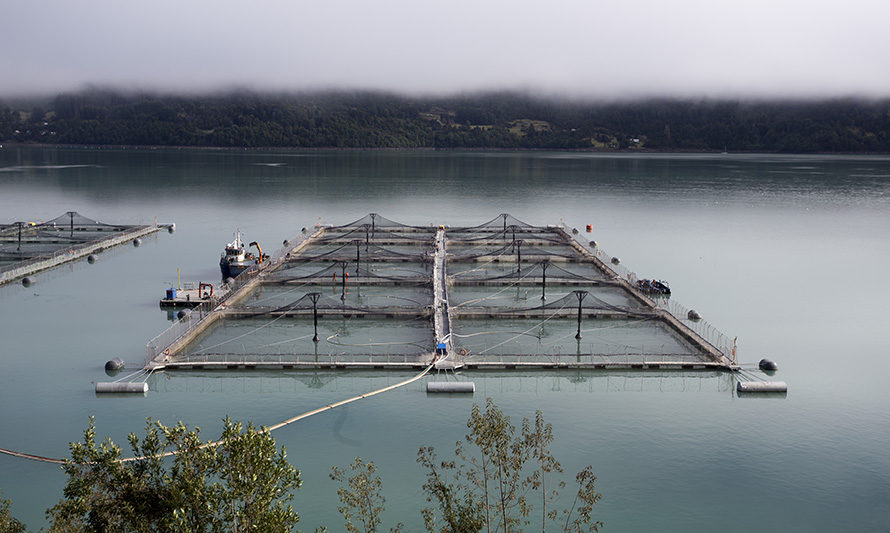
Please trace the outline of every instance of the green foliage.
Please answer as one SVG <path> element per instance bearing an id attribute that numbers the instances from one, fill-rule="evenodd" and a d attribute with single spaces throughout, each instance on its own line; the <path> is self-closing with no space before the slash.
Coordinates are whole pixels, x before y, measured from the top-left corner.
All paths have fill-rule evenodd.
<path id="1" fill-rule="evenodd" d="M 385 498 L 381 495 L 382 485 L 380 477 L 376 475 L 376 468 L 372 461 L 366 463 L 358 456 L 348 468 L 354 473 L 350 476 L 348 470 L 333 467 L 330 476 L 332 480 L 346 485 L 339 487 L 337 493 L 342 505 L 338 507 L 338 511 L 344 516 L 346 530 L 351 533 L 369 533 L 376 532 L 381 522 L 380 514 L 385 510 Z M 401 523 L 390 531 L 401 531 Z"/>
<path id="2" fill-rule="evenodd" d="M 270 435 L 249 425 L 246 429 L 227 418 L 219 444 L 200 441 L 200 429 L 190 430 L 181 423 L 171 428 L 148 420 L 145 437 L 141 440 L 134 434 L 129 435 L 130 448 L 137 459 L 123 460 L 120 447 L 107 438 L 97 445 L 94 422 L 91 418 L 82 443 L 71 443 L 71 457 L 62 468 L 68 477 L 63 500 L 46 512 L 52 521 L 50 531 L 68 532 L 97 531 L 153 532 L 159 531 L 208 532 L 239 531 L 276 532 L 290 531 L 299 518 L 287 502 L 293 498 L 292 491 L 301 487 L 299 472 L 288 462 L 283 448 L 279 451 Z M 169 449 L 175 452 L 172 458 L 163 458 Z"/>
<path id="3" fill-rule="evenodd" d="M 564 509 L 562 513 L 563 519 L 564 531 L 575 533 L 580 533 L 586 531 L 596 531 L 604 524 L 600 521 L 593 521 L 592 516 L 593 506 L 601 499 L 602 495 L 596 492 L 594 485 L 596 478 L 590 465 L 576 475 L 576 482 L 579 488 L 569 509 Z"/>
<path id="4" fill-rule="evenodd" d="M 428 502 L 437 504 L 443 526 L 438 531 L 442 532 L 471 533 L 483 530 L 486 524 L 485 506 L 483 500 L 476 497 L 476 493 L 470 485 L 461 482 L 465 475 L 463 469 L 459 469 L 455 461 L 439 461 L 433 447 L 420 447 L 417 460 L 427 471 L 427 478 L 422 488 Z M 427 532 L 437 532 L 436 511 L 432 508 L 426 508 L 421 511 Z"/>
<path id="5" fill-rule="evenodd" d="M 640 138 L 642 147 L 656 150 L 798 152 L 839 152 L 890 151 L 890 100 L 836 100 L 793 102 L 659 99 L 608 103 L 552 101 L 510 92 L 444 97 L 406 97 L 370 92 L 297 93 L 272 95 L 244 92 L 228 95 L 183 97 L 170 95 L 130 94 L 92 89 L 76 93 L 65 93 L 35 105 L 35 101 L 6 102 L 0 117 L 0 141 L 51 142 L 55 144 L 315 148 L 584 149 L 599 146 L 637 150 L 640 146 L 628 140 Z M 530 124 L 547 124 L 546 128 L 526 126 Z"/>
<path id="6" fill-rule="evenodd" d="M 527 418 L 523 420 L 522 429 L 523 442 L 529 451 L 531 459 L 534 463 L 532 472 L 526 479 L 527 486 L 532 490 L 540 492 L 541 517 L 542 523 L 555 519 L 558 513 L 554 510 L 548 510 L 548 504 L 554 502 L 558 495 L 559 490 L 565 487 L 565 482 L 561 481 L 558 477 L 563 471 L 562 467 L 550 452 L 549 447 L 553 440 L 552 425 L 544 421 L 542 411 L 536 411 L 533 430 Z"/>
<path id="7" fill-rule="evenodd" d="M 25 525 L 20 521 L 12 516 L 9 510 L 10 501 L 0 498 L 0 533 L 23 533 L 27 530 Z M 0 495 L 2 495 L 2 491 L 0 491 Z"/>
<path id="8" fill-rule="evenodd" d="M 603 524 L 592 519 L 593 506 L 602 496 L 594 490 L 595 477 L 589 465 L 576 476 L 579 489 L 570 507 L 559 512 L 550 506 L 558 500 L 559 492 L 566 485 L 557 477 L 563 470 L 548 448 L 553 439 L 552 426 L 544 421 L 542 412 L 536 412 L 534 425 L 524 418 L 519 437 L 508 417 L 488 398 L 484 411 L 474 404 L 467 426 L 470 430 L 465 439 L 456 443 L 457 461 L 439 461 L 432 447 L 420 447 L 417 460 L 428 471 L 423 490 L 428 502 L 436 504 L 436 508 L 426 508 L 422 512 L 427 532 L 476 532 L 481 530 L 510 532 L 519 531 L 532 523 L 530 517 L 535 505 L 540 505 L 540 524 L 543 532 L 556 525 L 571 532 L 596 531 Z"/>

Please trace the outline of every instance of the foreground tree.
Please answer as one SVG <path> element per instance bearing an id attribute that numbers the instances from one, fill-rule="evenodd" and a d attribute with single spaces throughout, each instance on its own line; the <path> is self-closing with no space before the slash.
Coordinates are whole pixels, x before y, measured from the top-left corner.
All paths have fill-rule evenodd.
<path id="1" fill-rule="evenodd" d="M 365 462 L 358 456 L 348 469 L 333 467 L 330 476 L 332 480 L 342 484 L 337 493 L 342 505 L 338 507 L 338 511 L 344 516 L 346 530 L 351 533 L 372 533 L 377 531 L 381 521 L 380 515 L 385 509 L 385 498 L 382 494 L 382 481 L 376 474 L 376 468 L 373 462 Z M 401 531 L 403 525 L 400 523 L 390 531 L 395 532 Z"/>
<path id="2" fill-rule="evenodd" d="M 12 516 L 9 510 L 10 501 L 0 498 L 0 533 L 23 533 L 27 530 L 25 524 Z M 2 495 L 2 491 L 0 491 L 0 495 Z"/>
<path id="3" fill-rule="evenodd" d="M 436 504 L 434 508 L 427 508 L 422 511 L 427 532 L 522 531 L 523 527 L 531 524 L 530 516 L 536 504 L 540 506 L 540 527 L 543 532 L 557 527 L 567 532 L 597 531 L 603 523 L 592 519 L 592 508 L 601 497 L 595 490 L 592 467 L 588 466 L 575 477 L 578 488 L 569 506 L 560 512 L 552 506 L 558 501 L 559 490 L 566 486 L 558 477 L 563 471 L 561 465 L 550 452 L 549 446 L 553 439 L 551 424 L 545 422 L 539 410 L 533 424 L 524 418 L 519 437 L 509 419 L 489 398 L 484 411 L 475 404 L 467 424 L 470 431 L 464 440 L 456 443 L 456 461 L 439 461 L 433 447 L 420 447 L 417 460 L 427 469 L 427 481 L 422 487 L 428 502 Z"/>
<path id="4" fill-rule="evenodd" d="M 250 425 L 246 429 L 226 417 L 222 438 L 216 442 L 201 442 L 199 429 L 190 430 L 181 423 L 171 428 L 148 419 L 144 440 L 129 434 L 129 442 L 136 459 L 122 459 L 121 448 L 107 438 L 97 446 L 94 422 L 91 418 L 82 443 L 71 443 L 71 457 L 62 468 L 68 476 L 63 499 L 46 512 L 52 522 L 50 531 L 69 532 L 94 531 L 152 532 L 157 531 L 208 532 L 238 531 L 277 532 L 291 531 L 299 517 L 287 502 L 293 498 L 292 491 L 301 486 L 299 472 L 287 461 L 284 447 L 279 452 L 271 435 Z M 175 452 L 172 457 L 164 458 L 169 451 Z"/>

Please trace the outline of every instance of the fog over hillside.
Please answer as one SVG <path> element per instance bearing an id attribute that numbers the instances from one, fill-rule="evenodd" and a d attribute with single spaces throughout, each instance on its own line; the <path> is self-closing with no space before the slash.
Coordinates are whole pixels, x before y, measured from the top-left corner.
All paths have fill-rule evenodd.
<path id="1" fill-rule="evenodd" d="M 532 91 L 538 95 L 593 99 L 624 99 L 651 96 L 730 98 L 886 97 L 890 95 L 890 70 L 887 66 L 890 33 L 882 27 L 890 17 L 890 3 L 861 0 L 840 3 L 821 0 L 758 0 L 719 2 L 640 0 L 633 2 L 598 2 L 587 0 L 555 0 L 551 2 L 440 0 L 428 2 L 397 0 L 326 2 L 294 2 L 283 0 L 193 2 L 155 1 L 149 5 L 108 0 L 47 0 L 39 2 L 7 2 L 4 6 L 4 31 L 0 33 L 0 96 L 79 90 L 89 84 L 141 90 L 204 92 L 238 87 L 257 90 L 365 89 L 429 95 L 491 90 Z"/>

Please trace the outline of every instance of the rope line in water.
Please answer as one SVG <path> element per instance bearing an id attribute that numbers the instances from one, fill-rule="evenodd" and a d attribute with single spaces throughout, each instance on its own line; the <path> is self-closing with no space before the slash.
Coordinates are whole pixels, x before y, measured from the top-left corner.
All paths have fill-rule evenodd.
<path id="1" fill-rule="evenodd" d="M 389 386 L 306 412 L 269 427 L 259 429 L 261 433 L 270 433 L 275 430 L 295 422 L 309 417 L 344 405 L 407 385 L 416 381 L 427 375 L 435 365 L 436 359 L 419 374 L 401 382 Z M 18 452 L 0 447 L 0 453 L 19 458 L 29 459 L 40 462 L 59 464 L 65 465 L 69 460 L 51 458 Z M 116 460 L 121 463 L 145 459 L 150 456 L 129 457 Z M 223 444 L 223 439 L 203 444 L 200 448 L 214 447 Z M 178 455 L 179 451 L 175 450 L 156 456 L 160 457 L 168 457 Z"/>
<path id="2" fill-rule="evenodd" d="M 15 457 L 33 460 L 41 462 L 61 464 L 65 464 L 67 460 L 61 459 L 56 459 L 50 458 L 18 452 L 10 450 L 4 448 L 0 448 L 0 453 L 1 453 Z"/>

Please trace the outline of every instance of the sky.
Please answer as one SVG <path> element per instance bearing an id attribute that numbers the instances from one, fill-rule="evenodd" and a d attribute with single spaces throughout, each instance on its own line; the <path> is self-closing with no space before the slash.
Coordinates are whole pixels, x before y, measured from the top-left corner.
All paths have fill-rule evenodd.
<path id="1" fill-rule="evenodd" d="M 154 0 L 150 3 L 115 0 L 3 0 L 0 36 L 0 97 L 78 90 L 90 86 L 169 92 L 205 92 L 232 89 L 284 91 L 328 89 L 383 90 L 406 94 L 447 94 L 496 90 L 514 90 L 585 99 L 615 99 L 653 96 L 805 98 L 822 97 L 890 97 L 890 2 L 883 0 L 604 0 L 266 0 L 240 1 Z"/>

